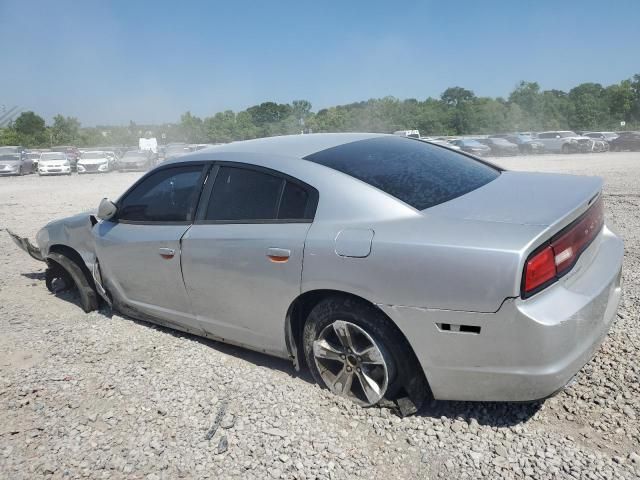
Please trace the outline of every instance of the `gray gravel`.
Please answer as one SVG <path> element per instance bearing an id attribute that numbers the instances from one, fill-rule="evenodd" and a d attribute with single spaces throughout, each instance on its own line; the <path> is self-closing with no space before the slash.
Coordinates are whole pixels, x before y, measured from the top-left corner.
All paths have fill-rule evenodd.
<path id="1" fill-rule="evenodd" d="M 56 478 L 301 478 L 520 478 L 543 479 L 570 478 L 640 478 L 640 385 L 638 312 L 640 308 L 640 153 L 610 153 L 586 155 L 523 157 L 495 160 L 508 168 L 602 175 L 605 179 L 607 218 L 625 238 L 624 297 L 616 323 L 596 357 L 584 368 L 573 385 L 544 403 L 517 404 L 434 402 L 414 417 L 400 419 L 387 409 L 362 409 L 317 388 L 306 373 L 296 377 L 290 363 L 124 318 L 107 310 L 84 315 L 73 295 L 55 299 L 44 287 L 43 264 L 32 260 L 16 248 L 5 234 L 0 235 L 0 272 L 0 477 L 16 479 L 49 476 Z M 64 178 L 0 178 L 0 226 L 31 236 L 50 219 L 95 207 L 103 196 L 117 197 L 139 174 L 114 174 Z"/>

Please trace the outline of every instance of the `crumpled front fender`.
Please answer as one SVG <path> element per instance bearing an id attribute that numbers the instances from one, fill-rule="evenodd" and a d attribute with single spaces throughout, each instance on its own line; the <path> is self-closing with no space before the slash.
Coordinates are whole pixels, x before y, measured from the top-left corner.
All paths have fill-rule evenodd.
<path id="1" fill-rule="evenodd" d="M 45 261 L 39 248 L 34 245 L 30 242 L 28 238 L 21 237 L 7 229 L 6 231 L 17 246 L 29 254 L 33 259 L 41 261 Z"/>

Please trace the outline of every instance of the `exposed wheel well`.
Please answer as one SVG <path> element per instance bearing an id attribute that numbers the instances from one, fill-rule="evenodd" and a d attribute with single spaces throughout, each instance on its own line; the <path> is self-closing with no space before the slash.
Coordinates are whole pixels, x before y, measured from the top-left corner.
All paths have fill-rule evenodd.
<path id="1" fill-rule="evenodd" d="M 95 284 L 92 276 L 89 270 L 81 256 L 76 250 L 66 245 L 57 244 L 50 247 L 49 250 L 50 253 L 57 253 L 61 254 L 65 256 L 76 263 L 80 268 L 90 286 L 95 289 Z"/>
<path id="2" fill-rule="evenodd" d="M 287 332 L 290 332 L 292 337 L 287 339 L 287 345 L 290 354 L 296 361 L 296 367 L 301 367 L 304 362 L 304 355 L 301 354 L 302 350 L 302 335 L 305 323 L 312 309 L 319 303 L 326 298 L 338 296 L 343 297 L 349 297 L 368 304 L 379 310 L 390 322 L 399 333 L 406 340 L 402 332 L 388 315 L 367 299 L 351 293 L 337 290 L 324 289 L 306 292 L 297 297 L 290 306 L 287 315 Z"/>

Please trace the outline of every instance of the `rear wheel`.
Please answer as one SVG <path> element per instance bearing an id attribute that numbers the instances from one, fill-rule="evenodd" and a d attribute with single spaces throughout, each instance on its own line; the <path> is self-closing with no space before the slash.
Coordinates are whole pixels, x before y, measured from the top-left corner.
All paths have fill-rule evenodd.
<path id="1" fill-rule="evenodd" d="M 336 394 L 349 399 L 362 406 L 370 406 L 379 403 L 384 399 L 394 400 L 405 385 L 419 385 L 420 392 L 416 395 L 410 395 L 417 409 L 428 390 L 422 371 L 409 344 L 385 315 L 372 305 L 356 298 L 336 296 L 325 299 L 315 306 L 309 315 L 304 328 L 303 343 L 306 362 L 316 382 Z"/>

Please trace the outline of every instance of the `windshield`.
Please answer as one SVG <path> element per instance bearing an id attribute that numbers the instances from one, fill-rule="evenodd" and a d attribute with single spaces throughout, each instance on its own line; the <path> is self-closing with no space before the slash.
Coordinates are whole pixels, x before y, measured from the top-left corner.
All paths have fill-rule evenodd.
<path id="1" fill-rule="evenodd" d="M 331 148 L 309 155 L 305 159 L 345 173 L 389 194 L 419 210 L 425 209 L 450 200 L 476 189 L 500 176 L 499 170 L 454 151 L 431 145 L 427 142 L 417 141 L 400 137 L 382 137 L 353 142 Z"/>
<path id="2" fill-rule="evenodd" d="M 86 152 L 82 154 L 81 158 L 84 159 L 102 159 L 106 158 L 106 154 L 103 152 Z"/>
<path id="3" fill-rule="evenodd" d="M 55 152 L 57 153 L 43 153 L 40 158 L 41 161 L 58 160 L 66 160 L 66 156 L 64 154 Z"/>
<path id="4" fill-rule="evenodd" d="M 25 156 L 29 159 L 31 159 L 31 160 L 40 158 L 41 154 L 39 153 L 29 153 Z"/>
<path id="5" fill-rule="evenodd" d="M 9 161 L 19 161 L 20 159 L 20 155 L 16 153 L 13 154 L 9 153 L 4 153 L 0 152 L 0 160 Z"/>
<path id="6" fill-rule="evenodd" d="M 462 140 L 462 142 L 465 146 L 478 147 L 483 147 L 486 146 L 482 144 L 476 140 Z"/>
<path id="7" fill-rule="evenodd" d="M 569 131 L 562 131 L 564 132 L 559 132 L 557 133 L 561 136 L 559 137 L 565 138 L 578 136 L 575 132 Z"/>

